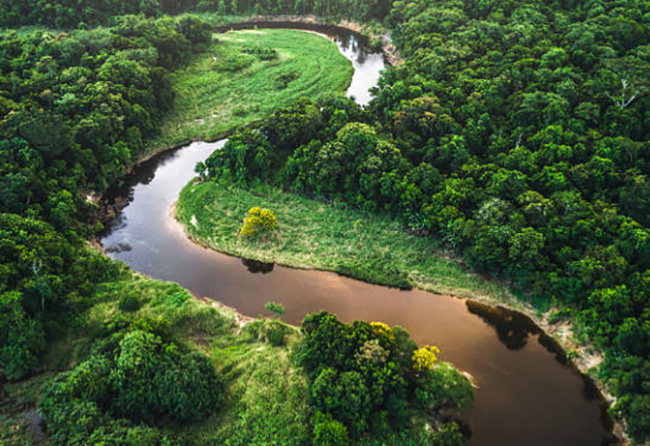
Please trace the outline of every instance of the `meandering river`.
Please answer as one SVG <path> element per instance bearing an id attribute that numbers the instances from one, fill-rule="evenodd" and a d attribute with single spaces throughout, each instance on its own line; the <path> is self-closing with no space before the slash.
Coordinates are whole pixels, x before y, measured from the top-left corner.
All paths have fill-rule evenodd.
<path id="1" fill-rule="evenodd" d="M 180 149 L 164 153 L 142 164 L 125 181 L 125 186 L 111 193 L 128 197 L 129 203 L 108 226 L 101 240 L 107 254 L 128 263 L 131 268 L 154 278 L 177 282 L 195 294 L 216 299 L 247 315 L 254 316 L 264 313 L 264 303 L 270 301 L 281 302 L 288 310 L 283 320 L 297 325 L 307 313 L 323 309 L 335 313 L 344 321 L 365 320 L 404 326 L 418 343 L 437 345 L 441 350 L 440 358 L 453 363 L 473 376 L 478 387 L 474 407 L 466 418 L 472 433 L 470 444 L 474 446 L 600 446 L 608 443 L 609 427 L 598 392 L 589 381 L 565 363 L 546 337 L 525 317 L 516 313 L 491 308 L 447 296 L 436 295 L 418 290 L 405 291 L 372 285 L 326 272 L 299 270 L 247 261 L 202 248 L 189 241 L 169 211 L 183 186 L 192 179 L 194 166 L 224 144 L 224 140 L 212 143 L 197 142 Z M 335 41 L 341 52 L 352 61 L 355 71 L 348 95 L 365 105 L 370 99 L 369 89 L 374 86 L 384 65 L 383 56 L 366 48 L 354 34 L 328 29 L 326 33 Z"/>

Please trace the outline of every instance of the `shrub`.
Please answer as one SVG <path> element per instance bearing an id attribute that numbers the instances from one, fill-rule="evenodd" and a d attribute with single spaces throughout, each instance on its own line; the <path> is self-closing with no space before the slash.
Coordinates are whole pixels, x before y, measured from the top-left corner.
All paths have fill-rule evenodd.
<path id="1" fill-rule="evenodd" d="M 412 358 L 414 368 L 417 372 L 421 372 L 431 370 L 437 360 L 436 354 L 440 352 L 438 348 L 434 346 L 428 346 L 428 345 L 414 351 Z"/>
<path id="2" fill-rule="evenodd" d="M 141 303 L 137 297 L 132 295 L 128 295 L 121 297 L 118 304 L 118 308 L 123 312 L 134 312 L 140 309 Z"/>
<path id="3" fill-rule="evenodd" d="M 444 407 L 458 409 L 463 409 L 469 407 L 473 400 L 473 389 L 470 380 L 448 363 L 437 364 L 437 365 L 423 374 L 418 381 L 415 392 L 416 398 L 422 407 L 430 411 L 439 409 Z"/>
<path id="4" fill-rule="evenodd" d="M 18 292 L 9 292 L 0 294 L 0 339 L 0 377 L 3 375 L 10 379 L 18 379 L 23 377 L 38 365 L 38 355 L 43 349 L 45 342 L 43 330 L 40 322 L 28 317 L 20 304 L 22 294 Z"/>
<path id="5" fill-rule="evenodd" d="M 331 415 L 318 412 L 317 411 L 312 421 L 313 423 L 313 446 L 346 446 L 350 443 L 347 428 L 340 422 L 333 419 Z"/>
<path id="6" fill-rule="evenodd" d="M 274 82 L 276 89 L 281 90 L 287 88 L 290 83 L 294 80 L 298 78 L 298 74 L 291 72 L 290 73 L 282 74 L 275 78 Z"/>
<path id="7" fill-rule="evenodd" d="M 135 441 L 139 435 L 137 430 L 132 432 L 130 421 L 134 423 L 148 422 L 163 417 L 180 422 L 196 421 L 215 411 L 224 396 L 225 386 L 208 357 L 198 353 L 184 353 L 173 343 L 163 341 L 158 335 L 142 330 L 133 330 L 111 342 L 104 343 L 95 354 L 69 372 L 60 374 L 56 379 L 46 385 L 40 403 L 40 408 L 46 419 L 55 444 L 114 444 L 150 444 Z M 156 437 L 156 432 L 148 432 L 152 438 Z M 119 422 L 114 416 L 124 417 Z"/>
<path id="8" fill-rule="evenodd" d="M 275 215 L 270 209 L 261 209 L 258 207 L 252 207 L 249 211 L 240 232 L 241 236 L 251 237 L 259 235 L 268 234 L 275 229 L 277 222 Z"/>
<path id="9" fill-rule="evenodd" d="M 285 326 L 281 322 L 273 321 L 268 324 L 266 331 L 266 340 L 274 346 L 279 346 L 284 345 L 285 341 L 285 337 L 287 330 Z"/>
<path id="10" fill-rule="evenodd" d="M 273 302 L 268 302 L 265 304 L 265 308 L 272 313 L 278 317 L 280 317 L 285 314 L 286 311 L 283 305 L 279 303 Z"/>

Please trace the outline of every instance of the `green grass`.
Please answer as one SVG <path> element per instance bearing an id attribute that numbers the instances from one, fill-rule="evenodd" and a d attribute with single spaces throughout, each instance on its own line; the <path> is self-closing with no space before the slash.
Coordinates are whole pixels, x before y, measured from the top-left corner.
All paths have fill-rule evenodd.
<path id="1" fill-rule="evenodd" d="M 213 140 L 218 139 L 237 127 L 251 124 L 294 102 L 298 97 L 305 96 L 315 99 L 330 94 L 343 94 L 350 82 L 353 71 L 351 64 L 338 50 L 334 43 L 316 34 L 298 30 L 276 29 L 252 29 L 215 34 L 216 43 L 212 44 L 207 51 L 195 57 L 188 67 L 171 74 L 171 80 L 176 96 L 173 110 L 167 115 L 162 124 L 161 135 L 150 143 L 150 149 L 155 149 L 176 146 L 194 140 Z M 243 53 L 245 48 L 274 48 L 277 52 L 277 60 L 261 60 L 255 55 Z M 279 79 L 283 76 L 296 77 L 282 89 Z"/>
<path id="2" fill-rule="evenodd" d="M 259 326 L 258 322 L 249 323 L 241 335 L 221 338 L 212 343 L 211 354 L 221 368 L 229 385 L 227 404 L 218 414 L 196 425 L 182 437 L 182 444 L 192 445 L 199 444 L 259 445 L 278 444 L 290 446 L 309 444 L 310 434 L 309 417 L 311 412 L 308 402 L 308 388 L 306 378 L 301 371 L 294 369 L 289 358 L 289 346 L 275 347 L 268 343 L 259 341 L 254 330 L 248 330 L 248 327 Z"/>
<path id="3" fill-rule="evenodd" d="M 187 232 L 195 241 L 232 255 L 307 269 L 318 269 L 334 271 L 366 281 L 391 286 L 411 285 L 434 292 L 508 303 L 517 307 L 517 301 L 505 286 L 475 274 L 453 259 L 444 256 L 433 239 L 411 235 L 405 232 L 399 223 L 390 217 L 343 208 L 269 188 L 252 190 L 225 187 L 212 182 L 190 184 L 182 191 L 177 207 L 177 219 L 184 225 Z M 255 206 L 272 209 L 278 222 L 275 233 L 268 238 L 249 239 L 237 236 L 248 209 Z"/>

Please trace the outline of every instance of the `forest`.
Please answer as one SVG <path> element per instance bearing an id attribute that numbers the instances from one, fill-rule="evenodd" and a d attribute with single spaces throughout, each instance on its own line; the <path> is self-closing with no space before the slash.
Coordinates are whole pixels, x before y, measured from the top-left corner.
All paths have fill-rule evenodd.
<path id="1" fill-rule="evenodd" d="M 638 0 L 551 1 L 457 0 L 285 2 L 145 0 L 133 1 L 83 1 L 8 0 L 0 9 L 0 158 L 0 380 L 13 383 L 41 374 L 54 345 L 91 312 L 101 285 L 126 280 L 124 268 L 88 247 L 87 241 L 101 230 L 95 198 L 124 175 L 126 168 L 145 154 L 147 141 L 158 135 L 162 119 L 175 105 L 168 75 L 185 66 L 212 41 L 212 25 L 198 15 L 166 15 L 186 12 L 226 14 L 304 14 L 382 22 L 401 51 L 405 64 L 385 70 L 367 109 L 345 99 L 314 102 L 304 98 L 251 129 L 240 129 L 197 170 L 208 180 L 244 188 L 268 184 L 305 196 L 398 218 L 407 232 L 432 239 L 464 260 L 474 270 L 508 282 L 524 298 L 542 309 L 555 308 L 554 320 L 573 320 L 578 338 L 603 350 L 606 359 L 595 373 L 618 399 L 611 412 L 626 423 L 629 435 L 640 445 L 650 437 L 650 83 L 650 2 Z M 56 444 L 118 442 L 122 444 L 173 444 L 173 434 L 160 433 L 148 423 L 157 415 L 180 425 L 209 415 L 224 401 L 225 381 L 206 356 L 170 332 L 169 323 L 129 319 L 94 334 L 93 345 L 79 346 L 78 361 L 49 370 L 63 372 L 46 383 L 40 404 Z M 365 325 L 345 329 L 322 315 L 308 318 L 303 325 L 304 344 L 296 355 L 307 376 L 314 406 L 313 437 L 325 444 L 345 444 L 346 435 L 359 438 L 369 427 L 389 424 L 385 410 L 398 417 L 404 405 L 435 410 L 438 396 L 430 398 L 405 371 L 403 347 Z M 371 357 L 388 355 L 395 365 L 394 394 L 410 396 L 395 401 L 383 398 L 359 362 L 334 357 L 326 369 L 309 340 L 321 335 L 317 321 L 322 320 L 348 340 L 341 345 L 347 355 L 359 349 Z M 347 413 L 332 400 L 363 404 L 363 410 Z M 87 413 L 86 431 L 74 431 L 70 422 Z M 127 315 L 141 304 L 113 298 Z M 351 401 L 349 386 L 356 386 L 364 401 Z M 447 445 L 463 441 L 451 426 Z M 26 440 L 0 436 L 13 444 L 29 444 Z M 146 408 L 135 391 L 147 393 Z M 450 371 L 449 380 L 464 383 Z"/>

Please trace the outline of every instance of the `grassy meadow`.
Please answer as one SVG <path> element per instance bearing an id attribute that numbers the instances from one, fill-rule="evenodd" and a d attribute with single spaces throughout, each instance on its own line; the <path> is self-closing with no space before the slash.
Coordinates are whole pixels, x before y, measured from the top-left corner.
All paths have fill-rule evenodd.
<path id="1" fill-rule="evenodd" d="M 330 270 L 369 282 L 405 288 L 416 287 L 439 293 L 489 300 L 493 298 L 518 306 L 517 300 L 504 286 L 473 273 L 453 259 L 445 257 L 432 239 L 408 234 L 398 222 L 388 216 L 366 213 L 305 198 L 270 188 L 251 190 L 224 187 L 214 182 L 194 183 L 189 184 L 181 193 L 176 216 L 192 239 L 216 250 L 238 256 L 300 268 Z M 277 228 L 271 237 L 253 239 L 237 236 L 249 209 L 255 206 L 271 209 L 277 218 Z"/>
<path id="2" fill-rule="evenodd" d="M 160 136 L 149 143 L 151 149 L 155 149 L 179 145 L 193 140 L 215 140 L 236 127 L 246 125 L 259 120 L 292 103 L 302 95 L 313 99 L 330 94 L 343 94 L 349 85 L 353 71 L 351 64 L 338 50 L 333 42 L 314 33 L 299 30 L 277 29 L 250 29 L 213 35 L 214 42 L 207 51 L 197 56 L 187 67 L 172 74 L 171 80 L 176 97 L 173 110 L 164 118 Z"/>

